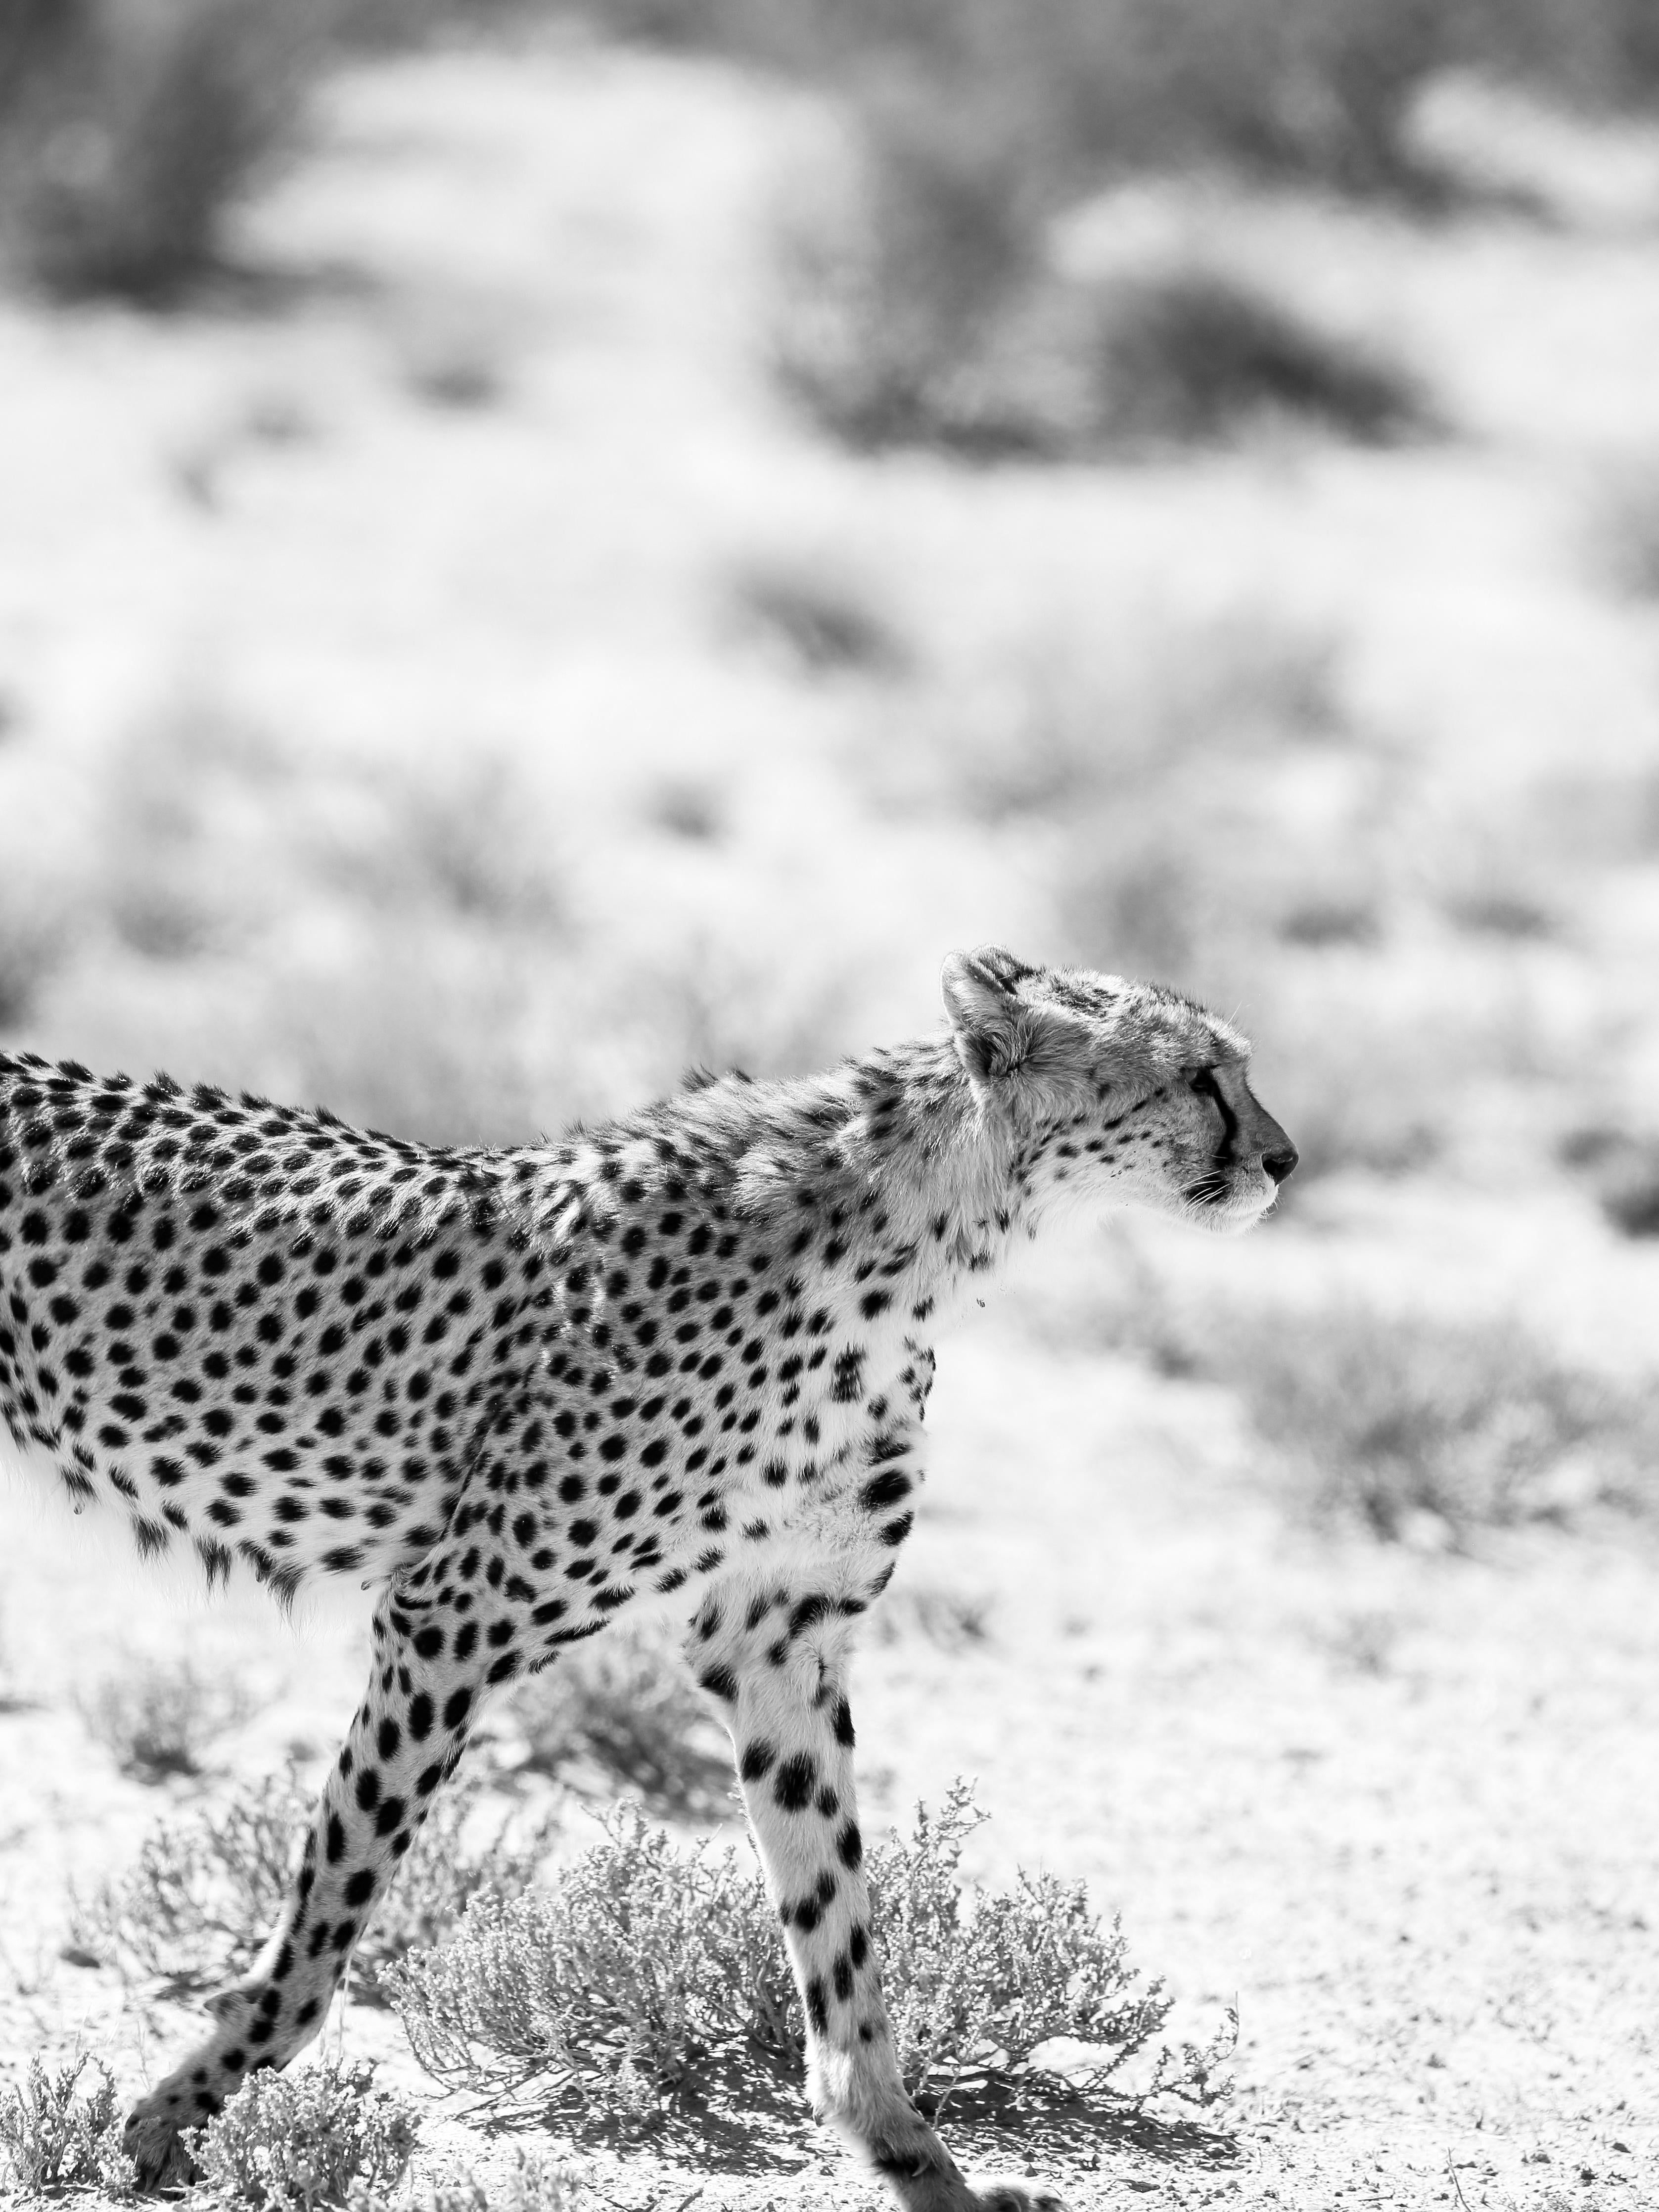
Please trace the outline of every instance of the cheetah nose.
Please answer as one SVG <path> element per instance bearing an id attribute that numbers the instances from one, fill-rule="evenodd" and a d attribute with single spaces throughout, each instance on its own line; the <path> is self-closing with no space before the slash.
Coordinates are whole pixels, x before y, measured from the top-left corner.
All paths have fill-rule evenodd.
<path id="1" fill-rule="evenodd" d="M 1280 1184 L 1291 1174 L 1297 1164 L 1299 1156 L 1295 1147 L 1287 1143 L 1282 1147 L 1263 1155 L 1262 1166 L 1275 1184 Z"/>

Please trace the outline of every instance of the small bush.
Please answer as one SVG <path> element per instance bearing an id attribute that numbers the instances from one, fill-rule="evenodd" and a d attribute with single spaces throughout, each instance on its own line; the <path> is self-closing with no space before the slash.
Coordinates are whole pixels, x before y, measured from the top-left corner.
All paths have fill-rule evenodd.
<path id="1" fill-rule="evenodd" d="M 817 37 L 779 37 L 775 10 L 732 6 L 700 12 L 705 37 L 804 69 L 837 89 L 854 150 L 839 173 L 824 172 L 781 228 L 775 362 L 784 389 L 824 430 L 858 450 L 921 445 L 977 455 L 1065 458 L 1118 442 L 1222 437 L 1266 410 L 1293 415 L 1374 444 L 1433 427 L 1419 380 L 1381 349 L 1316 326 L 1257 288 L 1202 268 L 1115 286 L 1099 300 L 1058 281 L 1048 254 L 1053 222 L 1115 172 L 1218 163 L 1265 178 L 1315 180 L 1347 191 L 1435 198 L 1445 185 L 1425 172 L 1408 126 L 1419 91 L 1455 49 L 1434 0 L 1077 0 L 910 1 L 837 9 Z"/>
<path id="2" fill-rule="evenodd" d="M 734 611 L 743 627 L 762 639 L 776 643 L 808 675 L 862 674 L 887 677 L 902 674 L 909 665 L 909 653 L 889 619 L 857 586 L 832 572 L 802 561 L 750 564 L 733 579 L 732 595 Z"/>
<path id="3" fill-rule="evenodd" d="M 629 34 L 734 49 L 842 88 L 901 79 L 929 87 L 942 112 L 983 110 L 1019 145 L 1022 167 L 1054 191 L 1108 169 L 1212 161 L 1273 178 L 1307 179 L 1353 192 L 1422 193 L 1430 188 L 1414 155 L 1408 129 L 1413 105 L 1429 76 L 1465 52 L 1457 12 L 1431 0 L 842 0 L 832 9 L 794 0 L 599 0 L 598 11 Z M 1635 7 L 1639 0 L 1597 0 L 1599 5 Z"/>
<path id="4" fill-rule="evenodd" d="M 515 2147 L 514 2160 L 497 2187 L 492 2212 L 578 2212 L 587 2194 L 583 2170 L 575 2164 L 537 2149 Z"/>
<path id="5" fill-rule="evenodd" d="M 610 1796 L 617 1785 L 637 1793 L 647 1808 L 665 1819 L 715 1821 L 732 1814 L 735 1784 L 730 1747 L 701 1697 L 658 1641 L 624 1628 L 614 1628 L 588 1648 L 579 1647 L 523 1686 L 514 1695 L 510 1709 L 526 1741 L 526 1767 L 592 1794 Z"/>
<path id="6" fill-rule="evenodd" d="M 414 2109 L 400 2096 L 373 2088 L 373 2066 L 342 2067 L 331 2063 L 283 2073 L 257 2071 L 203 2129 L 189 2131 L 186 2140 L 204 2186 L 217 2202 L 255 2207 L 258 2212 L 319 2212 L 319 2207 L 343 2206 L 361 2191 L 373 2197 L 394 2187 L 406 2170 L 417 2139 L 418 2125 Z"/>
<path id="7" fill-rule="evenodd" d="M 499 1814 L 493 1832 L 481 1838 L 477 1832 L 482 1782 L 464 1778 L 450 1784 L 434 1802 L 417 1839 L 398 1869 L 396 1880 L 354 1955 L 358 2000 L 386 2004 L 385 1974 L 392 1963 L 414 1951 L 427 1949 L 447 1940 L 475 1897 L 488 1894 L 514 1898 L 534 1885 L 556 1841 L 562 1823 L 556 1813 L 516 1820 Z"/>
<path id="8" fill-rule="evenodd" d="M 982 1820 L 968 1784 L 956 1784 L 937 1816 L 918 1805 L 914 1835 L 878 1846 L 870 1861 L 873 1926 L 884 1962 L 883 1982 L 906 2089 L 938 2110 L 966 2077 L 1024 2069 L 1043 2045 L 1059 2039 L 1088 2047 L 1093 2060 L 1067 2069 L 1072 2077 L 1098 2091 L 1158 2033 L 1171 2007 L 1158 1981 L 1137 1989 L 1119 1922 L 1105 1929 L 1089 1909 L 1085 1884 L 1019 1871 L 1012 1893 L 969 1896 L 959 1879 L 963 1844 Z M 1159 2086 L 1172 2091 L 1182 2076 L 1168 2074 Z"/>
<path id="9" fill-rule="evenodd" d="M 172 1662 L 143 1660 L 130 1662 L 119 1674 L 108 1677 L 80 1706 L 88 1731 L 112 1754 L 121 1772 L 151 1785 L 174 1777 L 197 1777 L 202 1774 L 210 1747 L 221 1735 L 246 1722 L 252 1707 L 235 1683 L 203 1674 L 188 1659 Z"/>
<path id="10" fill-rule="evenodd" d="M 647 820 L 667 833 L 691 843 L 715 843 L 725 836 L 727 826 L 727 809 L 723 794 L 713 783 L 696 778 L 672 776 L 662 781 L 648 796 L 644 811 Z"/>
<path id="11" fill-rule="evenodd" d="M 1248 1321 L 1233 1313 L 1175 1309 L 1144 1284 L 1121 1325 L 1168 1367 L 1218 1381 L 1237 1391 L 1255 1431 L 1291 1470 L 1316 1515 L 1355 1519 L 1382 1538 L 1465 1547 L 1480 1530 L 1571 1517 L 1597 1503 L 1641 1509 L 1655 1499 L 1650 1468 L 1659 1440 L 1659 1390 L 1626 1386 L 1559 1360 L 1517 1324 L 1390 1312 L 1340 1297 L 1312 1310 L 1262 1310 Z"/>
<path id="12" fill-rule="evenodd" d="M 577 2124 L 599 2112 L 638 2123 L 670 2115 L 678 2101 L 734 2067 L 776 2081 L 795 2075 L 803 2031 L 774 1910 L 753 1868 L 732 1851 L 684 1850 L 631 1808 L 612 1814 L 605 1839 L 562 1869 L 550 1888 L 508 1900 L 481 1896 L 445 1949 L 406 1959 L 387 1978 L 416 2057 L 442 2081 L 504 2096 L 549 2076 L 556 2111 Z M 1101 2093 L 1162 2027 L 1170 2006 L 1157 1983 L 1138 1989 L 1118 1927 L 1105 1929 L 1089 1911 L 1081 1885 L 1022 1875 L 1011 1895 L 968 1895 L 958 1881 L 962 1844 L 980 1820 L 966 1785 L 957 1784 L 937 1818 L 919 1808 L 915 1832 L 872 1853 L 873 1917 L 902 2070 L 910 2093 L 936 2106 L 968 2077 L 1038 2070 L 1041 2047 L 1061 2037 L 1089 2051 L 1071 2075 Z M 1192 2053 L 1158 2061 L 1156 2089 L 1208 2098 L 1218 2093 Z"/>
<path id="13" fill-rule="evenodd" d="M 1559 98 L 1595 108 L 1628 111 L 1650 106 L 1659 94 L 1659 20 L 1650 0 L 1460 0 L 1456 14 L 1462 27 L 1464 51 L 1497 71 L 1528 79 Z"/>
<path id="14" fill-rule="evenodd" d="M 619 1808 L 608 1818 L 606 1838 L 562 1869 L 550 1888 L 514 1899 L 481 1895 L 443 1949 L 413 1954 L 388 1972 L 388 1988 L 419 2062 L 445 2083 L 501 2094 L 547 2073 L 554 2077 L 562 2104 L 580 2109 L 592 2100 L 623 2116 L 641 2116 L 685 2080 L 700 2057 L 740 2038 L 757 2009 L 780 2025 L 790 2002 L 779 1941 L 756 1883 L 740 1875 L 732 1853 L 685 1852 L 635 1808 Z"/>
<path id="15" fill-rule="evenodd" d="M 148 302 L 167 298 L 214 268 L 223 249 L 226 216 L 294 143 L 310 81 L 323 56 L 327 23 L 321 0 L 64 0 L 57 9 L 26 9 L 33 34 L 14 38 L 0 82 L 1 172 L 9 246 L 27 273 L 58 295 L 119 294 Z"/>
<path id="16" fill-rule="evenodd" d="M 1449 1325 L 1422 1316 L 1388 1320 L 1365 1310 L 1336 1307 L 1307 1317 L 1299 1328 L 1256 1338 L 1237 1372 L 1253 1423 L 1267 1441 L 1295 1455 L 1315 1474 L 1320 1504 L 1356 1513 L 1380 1536 L 1408 1534 L 1414 1516 L 1429 1515 L 1462 1541 L 1478 1528 L 1512 1524 L 1553 1510 L 1552 1479 L 1573 1454 L 1618 1441 L 1619 1420 L 1609 1389 L 1558 1362 L 1511 1325 Z"/>
<path id="17" fill-rule="evenodd" d="M 415 2200 L 410 2212 L 580 2212 L 593 2203 L 584 2172 L 578 2165 L 538 2148 L 514 2146 L 513 2161 L 489 2193 L 470 2173 L 464 2183 L 441 2185 Z M 378 2204 L 362 2207 L 362 2212 L 380 2212 Z M 354 2212 L 362 2200 L 354 2199 Z"/>
<path id="18" fill-rule="evenodd" d="M 1523 883 L 1496 881 L 1471 884 L 1452 890 L 1443 902 L 1446 913 L 1456 927 L 1468 934 L 1519 942 L 1546 940 L 1561 934 L 1561 916 L 1554 902 Z"/>
<path id="19" fill-rule="evenodd" d="M 1053 452 L 1066 443 L 1065 409 L 1044 391 L 1044 363 L 1031 359 L 1015 313 L 1043 278 L 1042 235 L 1018 148 L 982 102 L 958 104 L 900 94 L 867 104 L 860 113 L 852 159 L 840 170 L 827 165 L 802 187 L 779 226 L 779 302 L 772 348 L 781 387 L 823 430 L 857 450 L 928 445 L 981 458 Z"/>
<path id="20" fill-rule="evenodd" d="M 12 2184 L 22 2197 L 76 2188 L 99 2189 L 118 2197 L 131 2194 L 136 2183 L 135 2168 L 121 2149 L 119 2111 L 113 2081 L 101 2063 L 83 2054 L 74 2057 L 54 2072 L 37 2055 L 31 2056 L 23 2081 L 11 2083 L 0 2097 L 0 2154 L 10 2166 Z M 97 2078 L 90 2090 L 81 2088 L 81 2078 L 89 2064 Z"/>
<path id="21" fill-rule="evenodd" d="M 1363 443 L 1388 445 L 1431 429 L 1433 415 L 1418 378 L 1381 349 L 1322 327 L 1255 283 L 1217 268 L 1194 265 L 1115 282 L 1098 295 L 1093 377 L 1100 435 L 1111 443 L 1200 442 L 1224 439 L 1265 418 L 1304 421 Z"/>
<path id="22" fill-rule="evenodd" d="M 163 1977 L 178 1990 L 204 1986 L 246 1966 L 276 1924 L 310 1817 L 310 1799 L 291 1774 L 234 1786 L 221 1801 L 158 1824 L 143 1842 L 131 1873 L 76 1904 L 73 1940 L 88 1953 L 132 1972 Z"/>
<path id="23" fill-rule="evenodd" d="M 93 1955 L 131 1972 L 162 1978 L 175 1991 L 213 1985 L 248 1966 L 276 1925 L 313 1814 L 313 1800 L 291 1773 L 234 1786 L 220 1802 L 159 1826 L 145 1841 L 130 1875 L 102 1887 L 75 1913 L 75 1942 Z M 487 1842 L 469 1844 L 464 1833 L 477 1808 L 481 1784 L 462 1778 L 441 1794 L 355 1955 L 356 1993 L 374 2002 L 384 1967 L 410 1949 L 443 1940 L 475 1895 L 489 1890 L 510 1897 L 531 1882 L 551 1844 L 551 1821 L 532 1824 L 511 1838 L 501 1828 Z"/>
<path id="24" fill-rule="evenodd" d="M 1052 95 L 1081 155 L 1119 167 L 1217 161 L 1265 178 L 1313 181 L 1346 191 L 1419 197 L 1433 187 L 1416 161 L 1407 129 L 1416 96 L 1452 51 L 1443 0 L 1047 0 Z"/>
<path id="25" fill-rule="evenodd" d="M 1606 1218 L 1622 1234 L 1634 1239 L 1659 1237 L 1659 1135 L 1634 1133 L 1620 1128 L 1593 1127 L 1574 1132 L 1562 1145 L 1562 1157 L 1568 1165 L 1589 1176 Z"/>

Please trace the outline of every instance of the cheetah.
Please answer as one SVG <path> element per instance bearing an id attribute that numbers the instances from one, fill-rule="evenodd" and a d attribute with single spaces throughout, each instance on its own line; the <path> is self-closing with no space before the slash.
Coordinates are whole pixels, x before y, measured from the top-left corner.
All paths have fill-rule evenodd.
<path id="1" fill-rule="evenodd" d="M 140 1555 L 191 1554 L 211 1586 L 243 1565 L 285 1603 L 316 1577 L 376 1583 L 371 1680 L 321 1795 L 279 1923 L 252 1969 L 209 2002 L 212 2032 L 131 2114 L 125 2142 L 150 2187 L 190 2173 L 179 2131 L 209 2117 L 255 2069 L 282 2066 L 316 2035 L 356 1942 L 490 1694 L 651 1597 L 681 1607 L 690 1666 L 730 1731 L 742 1794 L 804 2003 L 810 2096 L 909 2212 L 1037 2212 L 1059 2200 L 1011 2182 L 970 2185 L 903 2091 L 880 1988 L 854 1790 L 848 1664 L 860 1620 L 885 1589 L 914 1522 L 935 1324 L 1062 1200 L 1145 1205 L 1216 1231 L 1245 1230 L 1269 1210 L 1297 1154 L 1249 1088 L 1246 1040 L 1176 991 L 982 950 L 945 960 L 944 1032 L 794 1081 L 693 1075 L 679 1096 L 562 1142 L 499 1150 L 429 1148 L 258 1099 L 0 1054 L 0 1431 L 80 1509 L 124 1512 Z"/>

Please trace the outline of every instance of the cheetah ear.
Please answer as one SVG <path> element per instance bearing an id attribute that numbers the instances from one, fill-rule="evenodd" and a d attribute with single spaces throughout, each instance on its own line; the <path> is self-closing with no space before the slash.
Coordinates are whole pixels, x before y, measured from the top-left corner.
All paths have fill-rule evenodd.
<path id="1" fill-rule="evenodd" d="M 1012 1075 L 1031 1060 L 1037 1040 L 1041 1012 L 1016 995 L 1019 981 L 1038 972 L 1000 947 L 982 947 L 971 953 L 956 952 L 946 957 L 942 967 L 941 987 L 957 1051 L 969 1075 L 981 1081 L 997 1082 Z"/>

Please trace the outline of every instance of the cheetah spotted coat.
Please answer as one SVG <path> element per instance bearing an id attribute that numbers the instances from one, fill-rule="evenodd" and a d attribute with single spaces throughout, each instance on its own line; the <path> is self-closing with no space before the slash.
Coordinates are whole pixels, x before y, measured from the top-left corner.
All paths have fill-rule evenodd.
<path id="1" fill-rule="evenodd" d="M 125 1513 L 141 1554 L 192 1552 L 210 1583 L 242 1563 L 284 1601 L 320 1575 L 378 1582 L 371 1680 L 319 1802 L 282 1920 L 252 1970 L 211 2002 L 212 2033 L 132 2114 L 127 2142 L 152 2184 L 187 2170 L 177 2132 L 215 2110 L 253 2068 L 283 2064 L 314 2036 L 356 1942 L 492 1688 L 544 1665 L 649 1594 L 684 1603 L 693 1667 L 732 1733 L 742 1789 L 805 2006 L 811 2094 L 914 2212 L 1054 2203 L 1013 2184 L 971 2190 L 901 2087 L 870 1939 L 846 1681 L 856 1623 L 885 1587 L 912 1524 L 936 1310 L 989 1269 L 1059 1194 L 1138 1199 L 1224 1226 L 1249 1225 L 1296 1157 L 1247 1088 L 1243 1040 L 1176 994 L 1088 975 L 1035 969 L 995 951 L 946 963 L 947 1035 L 787 1085 L 702 1079 L 673 1100 L 562 1144 L 501 1151 L 439 1150 L 349 1128 L 329 1115 L 0 1054 L 0 1430 L 74 1502 Z"/>

